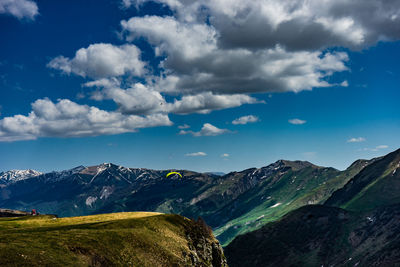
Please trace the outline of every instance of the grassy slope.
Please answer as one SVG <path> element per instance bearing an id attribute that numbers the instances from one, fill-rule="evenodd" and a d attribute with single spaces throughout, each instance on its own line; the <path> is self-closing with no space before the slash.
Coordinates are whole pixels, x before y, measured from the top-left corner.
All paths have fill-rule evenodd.
<path id="1" fill-rule="evenodd" d="M 389 206 L 362 214 L 350 212 L 334 207 L 314 205 L 312 206 L 305 206 L 291 212 L 279 220 L 268 224 L 259 230 L 238 236 L 234 241 L 229 244 L 225 251 L 230 266 L 340 266 L 399 266 L 400 254 L 400 239 L 398 233 L 400 226 L 400 205 Z"/>
<path id="2" fill-rule="evenodd" d="M 346 245 L 342 246 L 341 237 L 346 231 L 344 223 L 350 215 L 337 208 L 333 208 L 320 206 L 305 206 L 291 212 L 279 220 L 265 225 L 259 230 L 238 236 L 226 249 L 230 266 L 317 266 L 326 265 L 324 258 L 329 254 L 333 247 L 339 246 L 338 252 L 347 252 Z M 251 244 L 255 244 L 250 250 Z M 299 254 L 303 256 L 299 258 Z"/>
<path id="3" fill-rule="evenodd" d="M 81 217 L 60 218 L 56 219 L 51 216 L 25 217 L 15 218 L 0 218 L 0 265 L 17 266 L 86 266 L 90 265 L 99 266 L 105 265 L 142 266 L 165 266 L 182 265 L 184 261 L 182 254 L 190 255 L 187 238 L 185 231 L 192 222 L 188 219 L 180 216 L 146 212 L 130 212 L 126 213 L 105 214 Z"/>
<path id="4" fill-rule="evenodd" d="M 350 181 L 341 189 L 336 191 L 325 203 L 330 206 L 335 206 L 354 211 L 363 211 L 372 210 L 378 207 L 400 203 L 400 198 L 399 194 L 400 186 L 400 149 L 377 160 L 365 168 Z"/>
<path id="5" fill-rule="evenodd" d="M 274 221 L 291 211 L 308 204 L 318 204 L 322 203 L 336 190 L 344 185 L 362 169 L 370 163 L 367 161 L 358 161 L 353 164 L 347 170 L 338 173 L 333 169 L 312 168 L 310 167 L 294 173 L 290 172 L 276 185 L 272 188 L 268 188 L 257 192 L 250 192 L 245 196 L 246 200 L 270 196 L 270 199 L 266 199 L 257 205 L 251 204 L 254 208 L 241 216 L 216 229 L 215 233 L 222 245 L 226 246 L 235 236 L 258 229 L 265 224 L 269 222 Z M 283 203 L 278 206 L 273 206 L 278 203 Z"/>

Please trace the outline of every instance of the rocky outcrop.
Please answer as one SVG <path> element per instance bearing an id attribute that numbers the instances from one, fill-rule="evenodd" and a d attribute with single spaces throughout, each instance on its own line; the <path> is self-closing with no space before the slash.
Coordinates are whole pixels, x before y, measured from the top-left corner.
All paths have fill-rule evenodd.
<path id="1" fill-rule="evenodd" d="M 223 250 L 219 242 L 215 238 L 210 227 L 200 218 L 197 221 L 191 220 L 191 224 L 187 224 L 186 234 L 188 242 L 189 249 L 189 253 L 184 252 L 185 266 L 192 266 L 201 267 L 205 266 L 222 267 L 228 267 L 224 254 Z"/>
<path id="2" fill-rule="evenodd" d="M 22 211 L 6 209 L 0 209 L 0 217 L 16 217 L 29 215 L 30 213 Z"/>

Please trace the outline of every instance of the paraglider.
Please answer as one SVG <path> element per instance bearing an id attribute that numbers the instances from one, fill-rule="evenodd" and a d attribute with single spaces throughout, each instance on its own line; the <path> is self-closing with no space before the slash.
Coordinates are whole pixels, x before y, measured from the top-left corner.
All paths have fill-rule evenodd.
<path id="1" fill-rule="evenodd" d="M 167 178 L 172 175 L 177 175 L 181 177 L 182 179 L 182 175 L 178 172 L 170 172 L 166 175 L 166 179 Z"/>

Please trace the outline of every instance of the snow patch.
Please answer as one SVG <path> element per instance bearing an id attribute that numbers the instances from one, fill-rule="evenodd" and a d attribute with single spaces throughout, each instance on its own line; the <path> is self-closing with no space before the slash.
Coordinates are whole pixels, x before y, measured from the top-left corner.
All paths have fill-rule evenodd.
<path id="1" fill-rule="evenodd" d="M 283 203 L 277 202 L 279 203 L 277 203 L 274 205 L 269 208 L 273 208 L 277 207 Z"/>
<path id="2" fill-rule="evenodd" d="M 93 207 L 92 206 L 92 205 L 96 200 L 97 202 L 97 197 L 95 197 L 89 196 L 86 200 L 86 202 L 85 202 L 87 206 Z"/>
<path id="3" fill-rule="evenodd" d="M 397 170 L 400 166 L 400 161 L 396 166 L 392 173 L 392 177 L 396 172 Z"/>
<path id="4" fill-rule="evenodd" d="M 100 193 L 101 195 L 100 194 L 100 199 L 106 199 L 112 194 L 114 190 L 113 187 L 109 186 L 103 186 L 103 187 Z"/>

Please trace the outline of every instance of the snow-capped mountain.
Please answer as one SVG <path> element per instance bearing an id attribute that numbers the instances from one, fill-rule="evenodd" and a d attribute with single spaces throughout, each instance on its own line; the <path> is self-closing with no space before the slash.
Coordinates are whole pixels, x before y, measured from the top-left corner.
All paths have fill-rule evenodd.
<path id="1" fill-rule="evenodd" d="M 28 169 L 30 170 L 12 170 L 5 172 L 0 172 L 0 184 L 6 184 L 23 180 L 40 175 L 43 173 L 34 170 Z"/>

